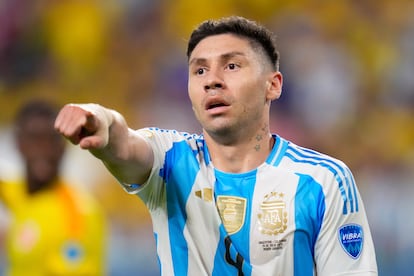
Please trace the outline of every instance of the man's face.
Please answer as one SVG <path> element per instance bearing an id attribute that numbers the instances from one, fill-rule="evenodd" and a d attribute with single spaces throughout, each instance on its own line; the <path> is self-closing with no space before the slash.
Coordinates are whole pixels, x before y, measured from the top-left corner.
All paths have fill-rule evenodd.
<path id="1" fill-rule="evenodd" d="M 64 141 L 60 135 L 53 129 L 53 121 L 54 120 L 42 117 L 36 116 L 25 121 L 17 132 L 17 141 L 20 152 L 26 165 L 27 174 L 29 178 L 39 185 L 46 185 L 57 176 L 59 165 L 64 152 Z"/>
<path id="2" fill-rule="evenodd" d="M 229 34 L 221 34 L 208 37 L 200 41 L 193 51 L 189 59 L 189 95 L 195 115 L 205 131 L 211 135 L 227 135 L 236 133 L 240 129 L 252 130 L 256 127 L 259 128 L 268 122 L 268 117 L 270 101 L 278 97 L 280 93 L 276 95 L 274 90 L 268 87 L 274 88 L 275 80 L 281 82 L 280 73 L 273 72 L 270 66 L 261 52 L 254 50 L 248 40 Z"/>

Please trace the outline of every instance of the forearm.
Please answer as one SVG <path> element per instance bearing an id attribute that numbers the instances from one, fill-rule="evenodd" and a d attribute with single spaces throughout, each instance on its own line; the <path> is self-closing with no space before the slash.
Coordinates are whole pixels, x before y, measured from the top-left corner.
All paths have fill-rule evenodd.
<path id="1" fill-rule="evenodd" d="M 128 126 L 122 115 L 115 111 L 111 110 L 106 110 L 110 123 L 108 126 L 108 142 L 105 147 L 98 149 L 91 149 L 90 152 L 102 161 L 109 171 L 119 180 L 126 183 L 143 183 L 147 178 L 151 170 L 153 159 L 152 151 L 147 143 L 131 129 Z"/>
<path id="2" fill-rule="evenodd" d="M 113 110 L 100 106 L 99 106 L 93 111 L 101 120 L 100 124 L 101 124 L 100 128 L 102 128 L 102 133 L 98 133 L 104 140 L 101 146 L 87 148 L 93 155 L 101 160 L 106 163 L 114 163 L 126 161 L 129 159 L 129 152 L 127 147 L 129 136 L 129 128 L 123 117 L 117 112 Z"/>

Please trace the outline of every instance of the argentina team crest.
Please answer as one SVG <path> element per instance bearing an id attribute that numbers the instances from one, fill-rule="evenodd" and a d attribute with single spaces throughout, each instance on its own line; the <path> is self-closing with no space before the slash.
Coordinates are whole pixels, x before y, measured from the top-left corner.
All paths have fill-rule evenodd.
<path id="1" fill-rule="evenodd" d="M 260 210 L 258 216 L 260 226 L 260 230 L 263 234 L 272 235 L 276 235 L 282 233 L 286 230 L 287 226 L 288 219 L 288 213 L 286 210 L 286 204 L 284 200 L 284 193 L 271 192 L 265 196 L 263 201 L 260 206 Z"/>
<path id="2" fill-rule="evenodd" d="M 228 234 L 233 234 L 239 231 L 242 227 L 244 223 L 246 210 L 246 199 L 244 198 L 232 196 L 217 196 L 217 207 L 219 211 L 224 226 Z"/>
<path id="3" fill-rule="evenodd" d="M 338 233 L 340 242 L 343 248 L 348 255 L 353 258 L 356 259 L 360 256 L 362 250 L 363 244 L 364 235 L 363 234 L 363 229 L 361 225 L 355 224 L 348 224 L 339 228 Z"/>

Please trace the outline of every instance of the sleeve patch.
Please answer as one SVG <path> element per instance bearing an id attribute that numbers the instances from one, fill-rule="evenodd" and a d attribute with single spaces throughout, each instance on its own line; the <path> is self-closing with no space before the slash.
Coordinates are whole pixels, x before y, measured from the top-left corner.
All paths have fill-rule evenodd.
<path id="1" fill-rule="evenodd" d="M 360 255 L 362 251 L 364 237 L 363 233 L 363 229 L 361 225 L 355 224 L 347 224 L 339 228 L 338 232 L 339 240 L 342 246 L 342 247 L 345 251 L 351 258 L 355 259 L 359 258 Z"/>

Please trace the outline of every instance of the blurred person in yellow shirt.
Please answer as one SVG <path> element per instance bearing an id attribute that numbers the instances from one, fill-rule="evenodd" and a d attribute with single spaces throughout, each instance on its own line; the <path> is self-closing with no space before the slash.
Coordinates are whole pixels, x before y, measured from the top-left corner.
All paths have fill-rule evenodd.
<path id="1" fill-rule="evenodd" d="M 16 116 L 15 127 L 16 144 L 24 162 L 25 178 L 19 181 L 11 182 L 0 182 L 0 203 L 6 206 L 11 215 L 11 225 L 7 232 L 6 244 L 7 258 L 7 275 L 105 275 L 105 220 L 103 212 L 98 204 L 91 195 L 75 186 L 66 183 L 59 174 L 60 164 L 65 151 L 65 142 L 53 128 L 54 120 L 57 114 L 54 106 L 45 101 L 36 100 L 28 103 L 21 108 Z"/>

